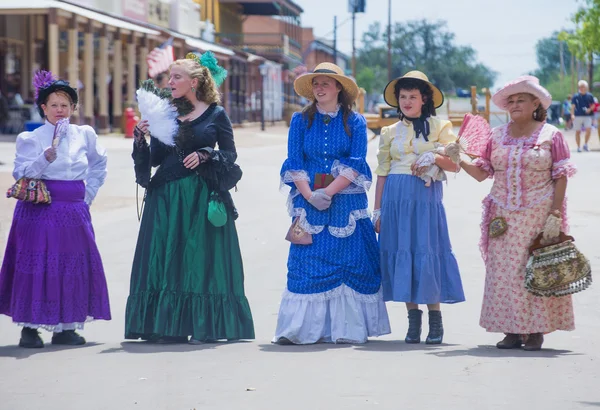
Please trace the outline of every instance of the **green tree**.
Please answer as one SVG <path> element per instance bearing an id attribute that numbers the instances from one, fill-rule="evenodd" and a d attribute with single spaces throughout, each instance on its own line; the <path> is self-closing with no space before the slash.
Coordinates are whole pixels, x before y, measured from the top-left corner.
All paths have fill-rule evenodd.
<path id="1" fill-rule="evenodd" d="M 559 40 L 559 32 L 555 32 L 552 36 L 545 38 L 539 40 L 536 45 L 536 52 L 538 68 L 533 74 L 539 78 L 542 83 L 547 83 L 553 81 L 557 75 L 560 75 L 561 69 L 561 48 L 562 50 L 562 65 L 563 73 L 568 74 L 570 70 L 571 53 L 566 42 Z"/>
<path id="2" fill-rule="evenodd" d="M 569 49 L 579 60 L 588 60 L 589 78 L 589 83 L 592 84 L 594 75 L 593 60 L 594 54 L 600 53 L 600 0 L 581 0 L 585 4 L 577 12 L 572 19 L 577 28 L 574 32 L 570 33 L 564 31 L 559 34 L 558 38 L 568 44 Z"/>
<path id="3" fill-rule="evenodd" d="M 376 66 L 372 67 L 364 67 L 360 69 L 357 73 L 357 83 L 361 87 L 365 89 L 367 93 L 371 94 L 379 91 L 383 89 L 387 82 L 387 74 L 381 67 Z"/>
<path id="4" fill-rule="evenodd" d="M 459 46 L 455 44 L 455 35 L 448 30 L 446 22 L 442 21 L 433 22 L 425 20 L 418 20 L 405 23 L 396 23 L 392 29 L 392 77 L 398 77 L 409 71 L 416 69 L 425 72 L 433 83 L 443 90 L 452 90 L 456 88 L 466 88 L 475 84 L 479 87 L 491 87 L 497 74 L 476 60 L 476 52 L 470 46 Z M 376 77 L 376 85 L 383 89 L 382 83 L 387 83 L 387 33 L 378 22 L 370 26 L 368 31 L 363 34 L 363 47 L 358 50 L 357 69 L 359 73 L 366 68 L 371 68 L 375 73 L 379 72 L 383 74 Z"/>

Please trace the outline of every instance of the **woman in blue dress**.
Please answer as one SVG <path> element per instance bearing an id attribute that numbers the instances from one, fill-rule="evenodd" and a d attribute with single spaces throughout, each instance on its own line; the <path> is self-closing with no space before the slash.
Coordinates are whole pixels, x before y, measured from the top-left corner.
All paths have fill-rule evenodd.
<path id="1" fill-rule="evenodd" d="M 424 72 L 412 71 L 390 82 L 384 92 L 385 101 L 391 106 L 397 107 L 400 121 L 382 129 L 379 146 L 374 221 L 380 244 L 383 296 L 386 301 L 405 302 L 408 310 L 409 328 L 405 339 L 405 343 L 421 343 L 422 312 L 419 308 L 420 303 L 428 305 L 429 315 L 429 333 L 426 339 L 426 344 L 441 344 L 443 337 L 443 328 L 440 303 L 457 303 L 465 300 L 458 266 L 451 246 L 443 202 L 443 184 L 439 178 L 428 185 L 420 177 L 434 165 L 442 169 L 456 171 L 457 166 L 447 157 L 436 154 L 443 146 L 456 141 L 451 122 L 436 117 L 436 110 L 443 104 L 443 95 L 438 88 L 431 84 Z"/>
<path id="2" fill-rule="evenodd" d="M 323 62 L 311 73 L 298 78 L 294 84 L 296 93 L 312 101 L 302 112 L 293 115 L 288 140 L 288 157 L 281 168 L 281 182 L 291 187 L 288 204 L 295 230 L 304 241 L 291 240 L 288 262 L 287 287 L 282 297 L 274 343 L 286 344 L 337 343 L 366 343 L 368 336 L 377 336 L 390 333 L 389 321 L 382 295 L 378 245 L 368 209 L 367 191 L 371 184 L 371 172 L 365 160 L 367 149 L 366 121 L 363 116 L 352 111 L 352 105 L 358 95 L 358 87 L 337 65 Z"/>

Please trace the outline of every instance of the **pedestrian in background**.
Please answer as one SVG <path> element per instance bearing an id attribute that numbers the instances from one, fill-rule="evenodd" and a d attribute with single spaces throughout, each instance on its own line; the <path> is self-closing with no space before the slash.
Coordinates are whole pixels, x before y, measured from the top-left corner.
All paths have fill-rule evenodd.
<path id="1" fill-rule="evenodd" d="M 563 115 L 565 123 L 565 130 L 569 130 L 572 129 L 573 125 L 573 118 L 571 112 L 571 108 L 572 102 L 571 104 L 572 96 L 570 95 L 569 94 L 563 103 Z"/>
<path id="2" fill-rule="evenodd" d="M 572 97 L 571 113 L 573 118 L 573 126 L 575 130 L 577 147 L 577 151 L 581 153 L 581 131 L 585 130 L 585 141 L 582 149 L 587 152 L 589 149 L 588 144 L 590 139 L 592 124 L 594 116 L 594 97 L 589 91 L 588 83 L 584 80 L 578 82 L 579 92 Z"/>

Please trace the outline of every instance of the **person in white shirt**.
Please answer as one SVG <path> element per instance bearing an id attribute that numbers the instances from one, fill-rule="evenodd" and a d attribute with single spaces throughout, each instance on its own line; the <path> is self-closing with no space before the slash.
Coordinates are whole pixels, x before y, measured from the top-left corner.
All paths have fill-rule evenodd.
<path id="1" fill-rule="evenodd" d="M 45 119 L 45 124 L 33 131 L 20 133 L 16 142 L 16 154 L 13 175 L 16 180 L 23 178 L 44 181 L 50 195 L 50 203 L 35 203 L 22 200 L 17 201 L 0 275 L 0 313 L 12 317 L 12 321 L 23 327 L 19 346 L 27 348 L 42 348 L 44 344 L 37 329 L 53 331 L 52 344 L 67 345 L 81 345 L 86 343 L 85 339 L 76 333 L 88 320 L 111 320 L 107 286 L 101 258 L 95 240 L 89 208 L 105 180 L 107 159 L 106 152 L 98 143 L 98 138 L 92 127 L 69 124 L 68 120 L 78 103 L 77 92 L 66 81 L 58 80 L 49 72 L 41 71 L 34 76 L 35 97 L 40 113 Z"/>

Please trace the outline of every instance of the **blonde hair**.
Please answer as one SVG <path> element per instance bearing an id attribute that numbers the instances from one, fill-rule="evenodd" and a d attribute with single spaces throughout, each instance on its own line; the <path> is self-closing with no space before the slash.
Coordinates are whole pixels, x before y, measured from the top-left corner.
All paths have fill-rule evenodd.
<path id="1" fill-rule="evenodd" d="M 197 79 L 198 83 L 195 94 L 197 99 L 208 104 L 216 103 L 219 104 L 221 100 L 219 91 L 209 70 L 192 59 L 179 59 L 172 63 L 170 67 L 177 66 L 182 67 L 189 76 L 193 79 Z"/>

